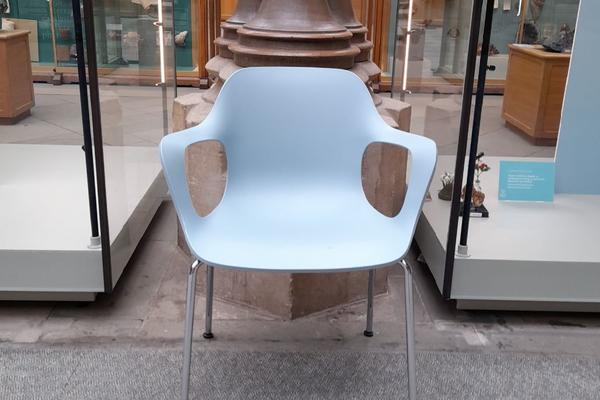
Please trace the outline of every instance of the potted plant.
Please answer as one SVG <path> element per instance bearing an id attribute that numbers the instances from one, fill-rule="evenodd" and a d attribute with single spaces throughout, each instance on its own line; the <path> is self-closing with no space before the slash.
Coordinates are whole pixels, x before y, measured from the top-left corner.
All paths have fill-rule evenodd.
<path id="1" fill-rule="evenodd" d="M 490 170 L 490 168 L 485 162 L 481 161 L 481 158 L 477 158 L 475 166 L 475 174 L 476 178 L 474 184 L 472 200 L 473 207 L 480 207 L 483 203 L 485 199 L 485 194 L 482 189 L 481 184 L 480 177 L 482 173 Z"/>

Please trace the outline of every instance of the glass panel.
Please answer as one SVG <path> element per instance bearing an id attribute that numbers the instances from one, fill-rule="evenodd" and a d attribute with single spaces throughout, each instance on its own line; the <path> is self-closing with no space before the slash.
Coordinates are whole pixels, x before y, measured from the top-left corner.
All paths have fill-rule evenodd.
<path id="1" fill-rule="evenodd" d="M 482 200 L 490 214 L 490 222 L 472 217 L 468 237 L 468 249 L 471 259 L 500 259 L 511 258 L 500 246 L 491 251 L 488 238 L 496 233 L 493 225 L 498 221 L 520 220 L 502 214 L 503 210 L 498 204 L 498 177 L 500 160 L 521 160 L 552 161 L 561 117 L 561 109 L 570 56 L 568 41 L 563 54 L 549 53 L 539 44 L 548 44 L 549 37 L 556 40 L 559 34 L 568 39 L 575 26 L 578 1 L 528 1 L 498 1 L 494 9 L 489 64 L 496 68 L 487 75 L 477 154 L 484 154 L 479 161 L 487 165 L 475 173 L 475 200 Z M 412 105 L 411 131 L 431 138 L 437 142 L 440 155 L 437 174 L 431 188 L 432 200 L 424 205 L 424 215 L 432 232 L 426 240 L 434 238 L 439 243 L 446 244 L 450 207 L 450 202 L 444 202 L 438 196 L 442 187 L 439 177 L 446 172 L 453 173 L 457 146 L 463 84 L 465 75 L 470 18 L 472 1 L 448 0 L 437 3 L 438 9 L 433 1 L 400 0 L 393 94 Z M 444 257 L 431 257 L 431 251 L 427 260 L 440 289 L 443 272 Z M 508 246 L 516 249 L 528 240 L 525 233 L 518 244 Z M 441 21 L 423 16 L 433 13 L 444 16 Z M 462 288 L 468 291 L 476 288 Z"/>
<path id="2" fill-rule="evenodd" d="M 47 77 L 55 66 L 62 67 L 59 72 L 76 74 L 75 41 L 71 0 L 50 0 L 46 1 L 28 0 L 11 0 L 9 19 L 16 24 L 17 29 L 31 30 L 30 47 L 31 60 L 35 68 L 34 72 Z M 98 0 L 96 4 L 96 24 L 98 28 L 98 62 L 105 67 L 132 68 L 145 68 L 150 61 L 145 58 L 139 59 L 140 46 L 144 47 L 142 40 L 149 33 L 147 24 L 153 21 L 141 17 L 147 14 L 143 11 L 148 2 L 144 0 Z M 177 35 L 176 46 L 177 64 L 180 70 L 185 71 L 196 70 L 197 48 L 195 21 L 195 10 L 197 6 L 194 0 L 176 0 L 169 7 L 173 16 L 171 30 Z M 148 50 L 142 50 L 142 54 L 148 54 Z"/>
<path id="3" fill-rule="evenodd" d="M 174 0 L 173 11 L 173 17 L 174 29 L 176 36 L 175 45 L 176 43 L 176 53 L 177 69 L 180 71 L 189 71 L 197 68 L 196 59 L 194 55 L 197 51 L 197 40 L 195 40 L 197 32 L 197 23 L 194 11 L 198 5 L 196 0 Z"/>
<path id="4" fill-rule="evenodd" d="M 563 30 L 567 29 L 574 32 L 576 23 L 579 4 L 579 0 L 547 0 L 543 1 L 537 0 L 530 0 L 526 9 L 522 41 L 524 43 L 539 43 Z"/>
<path id="5" fill-rule="evenodd" d="M 540 162 L 553 164 L 556 151 L 555 147 L 561 122 L 565 89 L 571 56 L 569 43 L 565 43 L 565 51 L 561 53 L 549 51 L 539 44 L 549 45 L 549 41 L 558 41 L 560 34 L 566 39 L 575 28 L 579 1 L 575 0 L 523 0 L 521 15 L 517 16 L 519 1 L 509 2 L 512 9 L 504 9 L 502 0 L 494 11 L 492 45 L 489 63 L 496 66 L 496 71 L 488 72 L 487 89 L 481 122 L 478 152 L 486 154 L 479 160 L 487 165 L 475 170 L 475 181 L 473 199 L 482 199 L 489 212 L 489 219 L 471 218 L 468 233 L 468 247 L 471 265 L 478 265 L 474 272 L 480 285 L 464 285 L 458 296 L 476 298 L 481 301 L 497 299 L 526 300 L 581 300 L 579 292 L 575 294 L 561 289 L 564 278 L 560 269 L 551 269 L 551 263 L 564 263 L 574 270 L 584 253 L 588 261 L 595 256 L 585 234 L 596 216 L 581 197 L 556 195 L 554 203 L 500 201 L 500 163 L 509 161 L 526 163 L 513 168 L 512 184 L 503 185 L 506 196 L 520 196 L 537 192 L 528 188 L 530 178 L 537 175 L 551 181 L 551 174 L 543 174 L 537 171 Z M 585 290 L 585 280 L 593 274 L 590 269 L 582 273 L 580 281 L 573 280 L 570 287 Z M 495 260 L 488 265 L 482 260 Z M 538 276 L 544 276 L 543 282 L 537 280 Z M 574 216 L 586 214 L 581 219 Z"/>
<path id="6" fill-rule="evenodd" d="M 453 174 L 455 168 L 461 111 L 462 96 L 471 13 L 471 1 L 450 0 L 446 1 L 420 0 L 399 0 L 396 41 L 394 74 L 392 96 L 403 100 L 411 105 L 411 115 L 410 132 L 428 137 L 437 142 L 439 154 L 438 165 L 430 188 L 431 199 L 424 204 L 424 214 L 428 218 L 431 229 L 428 241 L 435 241 L 444 254 L 447 241 L 450 216 L 452 181 L 446 182 L 445 174 Z M 427 260 L 440 290 L 443 284 L 445 263 L 445 255 L 434 260 Z"/>
<path id="7" fill-rule="evenodd" d="M 169 0 L 127 1 L 99 0 L 95 2 L 94 17 L 98 65 L 106 179 L 108 218 L 111 243 L 111 263 L 114 283 L 117 279 L 167 191 L 162 176 L 157 145 L 165 134 L 169 132 L 171 109 L 175 93 L 175 82 L 173 12 L 173 2 Z"/>
<path id="8" fill-rule="evenodd" d="M 518 2 L 514 2 L 513 7 L 509 10 L 504 10 L 501 6 L 494 10 L 494 15 L 489 64 L 496 66 L 496 71 L 488 71 L 487 90 L 489 94 L 485 96 L 479 144 L 479 150 L 490 157 L 535 157 L 550 158 L 554 156 L 556 138 L 560 121 L 561 107 L 570 55 L 566 54 L 556 55 L 553 59 L 553 74 L 550 89 L 552 93 L 551 104 L 545 110 L 539 110 L 532 106 L 542 94 L 539 90 L 534 90 L 537 84 L 523 86 L 523 74 L 532 74 L 542 80 L 545 75 L 540 68 L 549 60 L 545 58 L 546 53 L 539 44 L 550 37 L 559 33 L 561 29 L 574 32 L 579 0 L 522 0 L 522 12 L 519 16 Z M 512 43 L 519 43 L 519 36 L 521 44 L 532 47 L 516 46 Z M 537 119 L 538 110 L 545 114 Z M 523 87 L 528 92 L 524 96 Z M 570 42 L 566 50 L 570 51 Z"/>
<path id="9" fill-rule="evenodd" d="M 52 10 L 50 17 L 54 27 L 50 27 L 51 42 L 53 47 L 53 52 L 56 56 L 56 63 L 60 66 L 76 66 L 76 56 L 75 39 L 72 6 L 71 0 L 53 0 L 47 4 Z"/>
<path id="10" fill-rule="evenodd" d="M 396 10 L 398 10 L 398 0 L 390 0 L 389 2 L 385 2 L 384 5 L 385 9 L 383 15 L 389 17 L 385 19 L 384 28 L 384 33 L 387 29 L 388 34 L 384 42 L 385 48 L 382 49 L 382 53 L 386 58 L 381 60 L 382 72 L 382 76 L 389 76 L 393 75 L 394 55 L 397 36 L 399 33 L 396 28 L 397 24 L 397 17 Z"/>
<path id="11" fill-rule="evenodd" d="M 490 56 L 489 64 L 494 65 L 495 69 L 487 73 L 488 92 L 494 90 L 501 90 L 507 75 L 509 45 L 514 43 L 533 44 L 539 44 L 556 35 L 562 30 L 573 33 L 575 29 L 579 0 L 522 0 L 505 3 L 501 2 L 495 4 L 491 43 L 489 56 Z M 570 49 L 573 42 L 569 41 L 566 49 Z"/>
<path id="12" fill-rule="evenodd" d="M 54 29 L 56 25 L 55 20 L 58 17 L 62 26 L 72 23 L 72 19 L 65 19 L 65 14 L 62 12 L 58 15 L 54 15 L 55 7 L 53 2 L 58 1 L 66 3 L 61 7 L 61 11 L 68 13 L 71 11 L 70 0 L 51 0 L 47 1 L 27 0 L 10 0 L 10 11 L 8 15 L 8 19 L 15 24 L 15 29 L 26 29 L 31 31 L 30 44 L 31 61 L 36 64 L 53 66 L 55 53 L 56 33 Z"/>
<path id="13" fill-rule="evenodd" d="M 503 1 L 499 1 L 494 7 L 492 31 L 490 43 L 489 59 L 488 64 L 494 66 L 495 70 L 488 70 L 486 83 L 490 92 L 492 87 L 501 87 L 506 76 L 508 61 L 508 46 L 513 43 L 518 42 L 519 32 L 523 17 L 519 7 L 523 7 L 523 3 L 512 1 L 505 6 Z M 479 67 L 480 54 L 477 60 L 477 70 Z M 482 32 L 483 30 L 483 25 L 485 13 L 482 17 Z"/>

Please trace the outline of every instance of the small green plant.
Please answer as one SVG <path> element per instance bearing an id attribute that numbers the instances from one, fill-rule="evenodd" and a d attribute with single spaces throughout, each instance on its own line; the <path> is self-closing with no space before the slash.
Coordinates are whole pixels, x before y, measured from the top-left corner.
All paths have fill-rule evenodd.
<path id="1" fill-rule="evenodd" d="M 484 162 L 482 162 L 480 158 L 478 158 L 475 165 L 476 182 L 480 184 L 480 177 L 483 172 L 488 172 L 491 168 Z"/>

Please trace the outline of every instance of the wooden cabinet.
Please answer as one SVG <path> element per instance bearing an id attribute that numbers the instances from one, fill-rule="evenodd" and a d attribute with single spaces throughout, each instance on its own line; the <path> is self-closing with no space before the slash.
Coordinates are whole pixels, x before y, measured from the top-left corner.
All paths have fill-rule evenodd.
<path id="1" fill-rule="evenodd" d="M 540 46 L 532 46 L 510 45 L 508 67 L 505 89 L 502 115 L 508 125 L 525 134 L 535 145 L 551 145 L 556 143 L 560 121 L 563 100 L 570 58 L 570 54 L 545 52 Z"/>
<path id="2" fill-rule="evenodd" d="M 0 124 L 11 124 L 28 115 L 34 104 L 33 86 L 28 38 L 29 31 L 25 30 L 16 30 L 14 31 L 4 31 L 0 32 Z"/>

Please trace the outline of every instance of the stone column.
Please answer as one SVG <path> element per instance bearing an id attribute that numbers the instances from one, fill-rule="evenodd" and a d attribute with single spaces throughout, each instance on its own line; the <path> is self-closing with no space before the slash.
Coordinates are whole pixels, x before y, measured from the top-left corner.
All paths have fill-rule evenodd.
<path id="1" fill-rule="evenodd" d="M 239 0 L 235 12 L 228 20 L 221 24 L 222 35 L 215 40 L 215 44 L 217 45 L 219 56 L 230 59 L 233 59 L 233 53 L 229 50 L 229 46 L 238 40 L 237 30 L 240 28 L 254 17 L 260 5 L 261 0 Z"/>
<path id="2" fill-rule="evenodd" d="M 176 98 L 174 108 L 174 126 L 176 130 L 198 125 L 208 114 L 223 83 L 235 70 L 245 67 L 270 65 L 328 67 L 348 69 L 356 73 L 368 87 L 379 79 L 381 71 L 368 57 L 373 44 L 365 40 L 367 31 L 355 18 L 350 0 L 240 0 L 234 16 L 222 24 L 223 35 L 215 41 L 220 53 L 205 65 L 214 83 L 206 93 L 191 94 Z M 250 272 L 218 269 L 215 274 L 215 295 L 224 299 L 257 307 L 287 319 L 294 318 L 341 304 L 364 298 L 367 292 L 367 271 L 326 274 L 295 274 Z M 404 196 L 407 156 L 404 150 L 392 146 L 375 143 L 367 148 L 363 157 L 363 186 L 367 198 L 373 206 L 386 215 L 395 215 L 400 209 Z M 195 208 L 200 215 L 206 215 L 215 207 L 223 194 L 226 180 L 226 155 L 220 143 L 203 142 L 189 147 L 187 153 L 187 168 L 190 191 Z M 390 125 L 408 131 L 410 126 L 410 104 L 372 94 L 378 111 Z M 387 289 L 387 269 L 379 269 L 376 276 L 376 293 L 384 293 Z M 180 235 L 179 245 L 185 249 L 185 242 Z"/>
<path id="3" fill-rule="evenodd" d="M 352 0 L 328 0 L 328 2 L 333 18 L 334 16 L 335 21 L 344 26 L 353 34 L 351 43 L 358 48 L 360 52 L 355 58 L 355 62 L 364 62 L 370 60 L 370 52 L 373 47 L 373 43 L 365 39 L 369 30 L 356 20 L 352 6 Z"/>
<path id="4" fill-rule="evenodd" d="M 353 67 L 356 57 L 360 51 L 356 46 L 351 45 L 352 33 L 347 30 L 345 26 L 338 24 L 331 15 L 327 2 L 323 0 L 264 0 L 256 16 L 238 31 L 238 41 L 230 46 L 236 64 L 244 67 L 269 65 L 278 66 L 311 66 L 349 69 Z"/>

